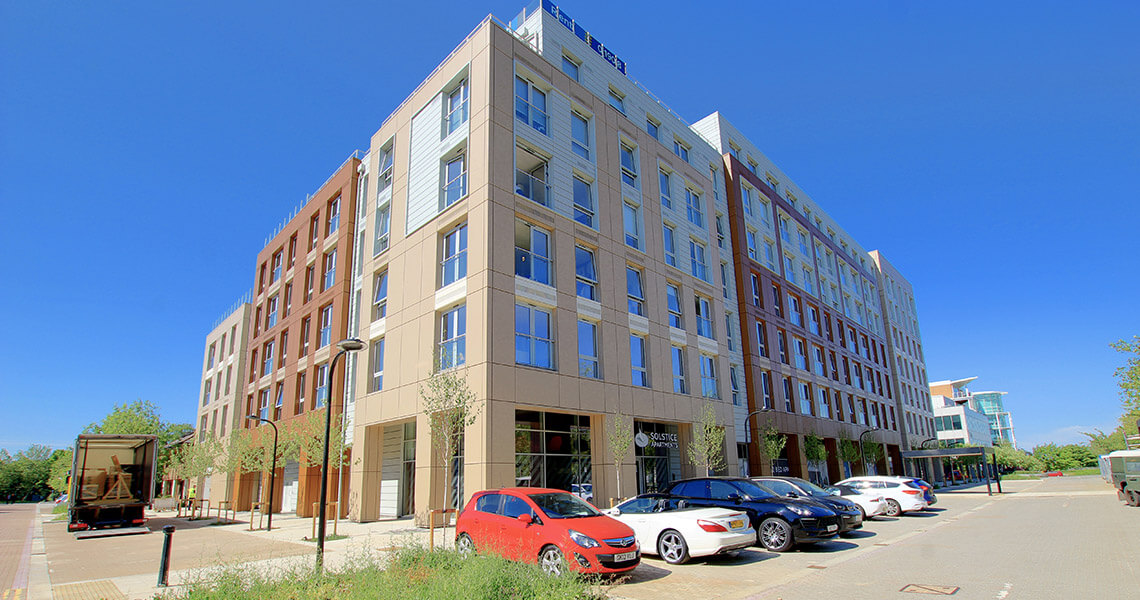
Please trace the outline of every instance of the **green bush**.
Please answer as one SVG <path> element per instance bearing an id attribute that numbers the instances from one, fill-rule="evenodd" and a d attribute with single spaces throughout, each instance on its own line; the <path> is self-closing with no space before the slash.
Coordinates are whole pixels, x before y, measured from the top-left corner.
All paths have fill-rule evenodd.
<path id="1" fill-rule="evenodd" d="M 395 551 L 383 562 L 373 557 L 349 560 L 350 566 L 318 575 L 313 571 L 299 570 L 267 576 L 246 570 L 230 569 L 217 576 L 192 583 L 171 597 L 186 600 L 320 600 L 326 599 L 416 600 L 500 600 L 594 600 L 606 597 L 593 588 L 590 579 L 574 574 L 555 577 L 544 575 L 537 565 L 512 562 L 496 556 L 461 557 L 456 551 L 410 547 Z"/>

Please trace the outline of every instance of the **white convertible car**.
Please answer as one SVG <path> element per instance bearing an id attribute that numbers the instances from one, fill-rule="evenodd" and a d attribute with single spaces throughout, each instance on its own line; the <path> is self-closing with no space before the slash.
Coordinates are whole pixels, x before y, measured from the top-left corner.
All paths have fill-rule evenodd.
<path id="1" fill-rule="evenodd" d="M 604 512 L 632 528 L 643 554 L 656 554 L 670 564 L 684 563 L 691 557 L 706 556 L 729 552 L 756 544 L 757 537 L 746 512 L 731 509 L 686 507 L 684 501 L 660 494 L 643 494 Z"/>

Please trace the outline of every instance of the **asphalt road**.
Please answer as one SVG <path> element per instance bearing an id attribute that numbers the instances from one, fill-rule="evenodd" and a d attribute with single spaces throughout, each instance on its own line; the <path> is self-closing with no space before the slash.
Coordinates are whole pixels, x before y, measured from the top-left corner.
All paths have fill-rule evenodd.
<path id="1" fill-rule="evenodd" d="M 720 557 L 674 567 L 654 558 L 646 558 L 628 581 L 609 590 L 614 597 L 637 599 L 681 598 L 803 600 L 833 597 L 849 600 L 915 599 L 936 596 L 975 600 L 1041 600 L 1082 598 L 1119 599 L 1140 597 L 1140 509 L 1125 506 L 1099 477 L 1092 476 L 1005 483 L 1006 495 L 987 497 L 984 485 L 967 492 L 942 492 L 933 511 L 869 522 L 858 537 L 833 541 L 779 555 L 752 549 L 734 558 Z"/>
<path id="2" fill-rule="evenodd" d="M 27 589 L 29 559 L 31 544 L 33 519 L 36 514 L 36 504 L 0 504 L 0 598 L 7 599 L 21 597 L 16 591 Z"/>

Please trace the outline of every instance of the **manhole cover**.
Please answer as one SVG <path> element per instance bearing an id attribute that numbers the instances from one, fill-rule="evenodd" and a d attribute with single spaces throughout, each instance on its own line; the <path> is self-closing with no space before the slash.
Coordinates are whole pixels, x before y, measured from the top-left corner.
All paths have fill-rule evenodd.
<path id="1" fill-rule="evenodd" d="M 954 595 L 960 588 L 956 586 L 945 586 L 922 584 L 909 584 L 900 590 L 902 592 L 936 595 Z"/>

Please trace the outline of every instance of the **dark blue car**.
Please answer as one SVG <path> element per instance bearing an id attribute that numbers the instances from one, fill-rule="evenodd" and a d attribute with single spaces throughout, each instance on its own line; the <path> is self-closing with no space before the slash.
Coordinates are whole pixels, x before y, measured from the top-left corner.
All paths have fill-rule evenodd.
<path id="1" fill-rule="evenodd" d="M 840 518 L 837 513 L 817 503 L 778 496 L 748 479 L 731 477 L 704 477 L 674 481 L 664 492 L 682 499 L 692 506 L 711 506 L 738 509 L 748 513 L 753 527 L 757 532 L 758 543 L 767 550 L 779 552 L 790 550 L 795 544 L 821 541 L 834 538 L 841 528 Z"/>

